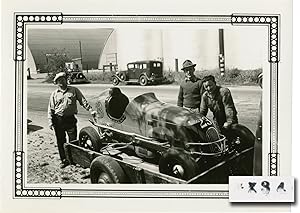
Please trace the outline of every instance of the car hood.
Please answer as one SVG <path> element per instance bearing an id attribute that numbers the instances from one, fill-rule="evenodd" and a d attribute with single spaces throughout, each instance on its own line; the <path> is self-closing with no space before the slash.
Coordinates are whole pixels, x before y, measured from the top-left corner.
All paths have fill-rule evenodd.
<path id="1" fill-rule="evenodd" d="M 202 116 L 196 113 L 192 113 L 192 112 L 188 110 L 178 106 L 162 102 L 158 100 L 154 93 L 150 92 L 151 93 L 146 93 L 138 96 L 131 101 L 128 105 L 126 109 L 126 113 L 132 116 L 137 116 L 137 115 L 150 117 L 154 120 L 162 120 L 166 122 L 180 126 L 191 126 L 195 124 L 200 122 Z"/>

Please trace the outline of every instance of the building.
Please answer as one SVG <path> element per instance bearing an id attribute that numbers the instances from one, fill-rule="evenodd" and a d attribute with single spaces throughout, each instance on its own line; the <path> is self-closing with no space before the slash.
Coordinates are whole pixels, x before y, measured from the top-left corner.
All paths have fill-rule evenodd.
<path id="1" fill-rule="evenodd" d="M 84 70 L 89 69 L 103 69 L 103 67 L 116 64 L 119 70 L 124 70 L 129 62 L 140 60 L 160 60 L 164 62 L 164 70 L 171 71 L 175 71 L 179 67 L 179 71 L 183 61 L 189 59 L 198 65 L 196 69 L 200 70 L 215 69 L 219 67 L 219 37 L 218 28 L 209 28 L 173 27 L 164 28 L 160 27 L 150 28 L 131 26 L 112 28 L 66 29 L 62 28 L 56 29 L 29 29 L 28 34 L 27 65 L 33 72 L 38 69 L 42 70 L 46 62 L 46 54 L 50 54 L 55 49 L 64 49 L 69 57 L 74 58 L 82 58 L 82 65 Z M 225 68 L 254 69 L 261 68 L 266 54 L 267 48 L 264 33 L 264 29 L 256 28 L 229 27 L 224 30 Z"/>

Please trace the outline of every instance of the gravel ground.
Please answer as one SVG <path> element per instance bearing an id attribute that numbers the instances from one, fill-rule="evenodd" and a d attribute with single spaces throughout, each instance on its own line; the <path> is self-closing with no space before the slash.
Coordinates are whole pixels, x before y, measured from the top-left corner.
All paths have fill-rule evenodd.
<path id="1" fill-rule="evenodd" d="M 37 183 L 41 184 L 45 183 L 49 184 L 54 183 L 60 183 L 64 184 L 73 183 L 90 183 L 89 173 L 89 169 L 84 169 L 78 165 L 70 165 L 63 169 L 60 168 L 60 160 L 58 150 L 54 133 L 43 130 L 35 130 L 34 125 L 28 125 L 27 163 L 27 183 Z"/>

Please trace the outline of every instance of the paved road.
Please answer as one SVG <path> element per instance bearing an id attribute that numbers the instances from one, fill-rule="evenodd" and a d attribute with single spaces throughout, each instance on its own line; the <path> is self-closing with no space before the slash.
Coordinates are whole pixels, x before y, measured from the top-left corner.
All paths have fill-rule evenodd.
<path id="1" fill-rule="evenodd" d="M 28 81 L 27 94 L 27 111 L 28 119 L 32 120 L 32 124 L 46 128 L 47 126 L 47 108 L 49 99 L 51 92 L 57 87 L 54 85 L 43 83 L 38 83 L 34 80 Z M 261 92 L 258 87 L 229 87 L 232 93 L 233 98 L 238 112 L 239 122 L 245 125 L 254 132 L 256 125 L 259 101 Z M 138 85 L 120 85 L 120 90 L 131 99 L 138 95 L 148 92 L 154 92 L 159 100 L 173 104 L 176 104 L 179 86 L 170 85 L 150 86 L 143 87 Z M 88 100 L 94 107 L 95 100 L 99 93 L 112 86 L 109 84 L 84 84 L 80 85 L 74 85 L 79 88 Z M 79 129 L 88 124 L 89 113 L 79 106 L 78 105 L 79 112 L 77 116 L 79 121 Z"/>

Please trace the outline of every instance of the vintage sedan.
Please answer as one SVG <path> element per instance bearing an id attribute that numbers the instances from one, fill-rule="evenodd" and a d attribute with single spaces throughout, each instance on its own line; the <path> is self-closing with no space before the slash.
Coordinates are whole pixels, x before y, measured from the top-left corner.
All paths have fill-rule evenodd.
<path id="1" fill-rule="evenodd" d="M 161 61 L 149 60 L 143 60 L 141 61 L 131 62 L 127 64 L 127 70 L 123 71 L 119 71 L 115 73 L 112 77 L 112 81 L 113 85 L 117 85 L 121 82 L 138 82 L 141 86 L 145 86 L 152 83 L 160 83 L 164 80 L 163 73 L 163 64 Z"/>
<path id="2" fill-rule="evenodd" d="M 238 124 L 233 125 L 226 135 L 220 134 L 209 119 L 199 114 L 177 106 L 159 101 L 156 97 L 154 93 L 147 93 L 140 95 L 129 101 L 128 97 L 117 87 L 114 87 L 104 91 L 98 96 L 96 104 L 97 115 L 91 122 L 94 126 L 85 127 L 80 131 L 79 138 L 80 146 L 98 152 L 112 155 L 122 152 L 129 153 L 139 157 L 144 160 L 157 164 L 161 173 L 185 180 L 189 180 L 199 174 L 207 171 L 219 165 L 236 155 L 243 155 L 236 160 L 231 160 L 230 165 L 226 164 L 226 174 L 222 171 L 222 175 L 242 175 L 252 175 L 253 149 L 255 137 L 249 129 L 242 125 Z M 91 174 L 93 177 L 95 172 L 91 170 Z M 94 163 L 98 165 L 99 161 Z M 221 177 L 214 177 L 217 179 Z"/>

